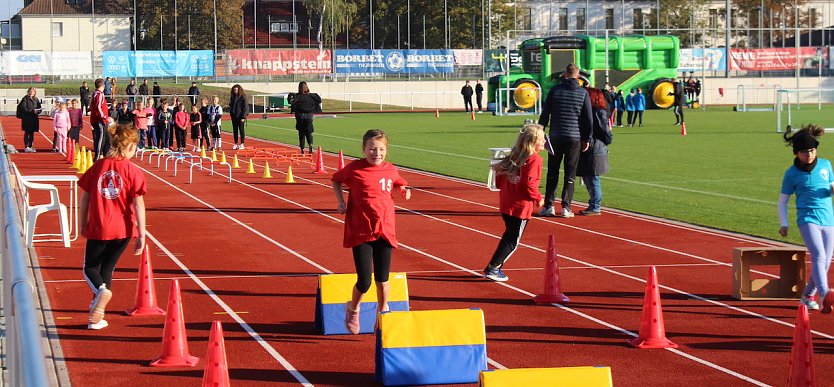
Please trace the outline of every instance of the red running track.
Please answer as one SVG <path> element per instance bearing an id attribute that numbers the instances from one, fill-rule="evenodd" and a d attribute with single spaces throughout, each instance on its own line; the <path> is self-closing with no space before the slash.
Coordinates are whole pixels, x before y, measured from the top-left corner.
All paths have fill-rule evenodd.
<path id="1" fill-rule="evenodd" d="M 796 301 L 738 301 L 730 298 L 732 247 L 776 245 L 772 242 L 616 211 L 605 211 L 604 216 L 572 219 L 534 218 L 526 230 L 521 246 L 507 265 L 510 282 L 499 284 L 479 277 L 504 228 L 496 209 L 497 195 L 480 185 L 402 168 L 414 191 L 412 201 L 398 200 L 398 234 L 403 245 L 394 255 L 393 270 L 408 272 L 411 307 L 415 310 L 480 307 L 485 312 L 490 368 L 552 367 L 594 365 L 611 366 L 616 386 L 705 385 L 778 385 L 786 383 Z M 146 365 L 161 352 L 162 317 L 127 317 L 120 312 L 133 305 L 138 259 L 127 253 L 117 267 L 107 319 L 111 326 L 99 332 L 85 329 L 91 293 L 82 279 L 83 238 L 67 249 L 55 243 L 37 243 L 36 248 L 72 384 L 82 386 L 152 385 L 163 386 L 195 385 L 200 382 L 211 320 L 223 321 L 232 384 L 239 386 L 269 385 L 372 386 L 374 336 L 318 336 L 313 324 L 317 274 L 353 272 L 350 250 L 341 248 L 342 216 L 337 214 L 328 175 L 314 175 L 307 166 L 293 166 L 296 184 L 284 184 L 284 170 L 273 167 L 271 180 L 261 179 L 262 165 L 253 176 L 236 169 L 230 185 L 221 176 L 196 173 L 193 184 L 187 184 L 187 171 L 177 175 L 137 159 L 148 180 L 147 214 L 158 298 L 164 306 L 171 277 L 180 279 L 190 352 L 202 359 L 196 368 L 156 369 Z M 625 344 L 639 329 L 646 275 L 651 264 L 658 270 L 667 336 L 680 346 L 677 350 L 637 350 Z M 564 306 L 532 304 L 531 297 L 541 289 L 547 234 L 556 235 L 563 289 L 573 302 Z M 834 318 L 813 313 L 811 317 L 818 385 L 834 385 L 825 375 L 834 365 Z M 59 155 L 43 152 L 11 156 L 25 174 L 70 173 Z M 8 144 L 20 144 L 19 123 L 14 119 L 3 119 Z M 325 165 L 336 166 L 336 158 L 327 154 Z M 46 216 L 39 228 L 55 227 Z M 269 145 L 253 139 L 247 146 Z M 49 142 L 38 136 L 35 145 Z"/>

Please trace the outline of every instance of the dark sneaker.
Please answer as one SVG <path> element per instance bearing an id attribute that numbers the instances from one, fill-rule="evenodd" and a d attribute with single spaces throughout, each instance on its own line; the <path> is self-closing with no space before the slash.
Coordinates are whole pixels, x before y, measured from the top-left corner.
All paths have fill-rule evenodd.
<path id="1" fill-rule="evenodd" d="M 586 209 L 578 212 L 578 215 L 583 216 L 598 216 L 602 213 L 599 211 L 590 211 Z"/>
<path id="2" fill-rule="evenodd" d="M 487 278 L 497 282 L 503 282 L 508 281 L 508 278 L 502 270 L 498 269 L 494 269 L 490 270 L 484 270 L 485 276 Z"/>
<path id="3" fill-rule="evenodd" d="M 829 290 L 827 294 L 825 296 L 822 301 L 822 307 L 820 311 L 820 312 L 824 314 L 828 314 L 832 313 L 832 307 L 834 304 L 834 290 Z"/>
<path id="4" fill-rule="evenodd" d="M 542 207 L 538 213 L 539 216 L 546 217 L 555 217 L 556 215 L 554 207 L 550 206 L 551 207 Z"/>

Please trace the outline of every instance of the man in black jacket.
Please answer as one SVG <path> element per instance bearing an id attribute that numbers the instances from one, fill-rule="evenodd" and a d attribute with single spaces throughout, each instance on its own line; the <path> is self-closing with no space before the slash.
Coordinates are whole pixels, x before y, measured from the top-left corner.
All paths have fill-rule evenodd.
<path id="1" fill-rule="evenodd" d="M 476 101 L 478 108 L 478 112 L 479 114 L 482 110 L 482 100 L 484 88 L 483 87 L 480 80 L 479 79 L 476 83 L 475 89 Z"/>
<path id="2" fill-rule="evenodd" d="M 684 121 L 683 107 L 686 101 L 685 97 L 684 88 L 682 84 L 676 78 L 672 78 L 671 81 L 673 85 L 673 91 L 667 95 L 674 97 L 674 112 L 676 119 L 675 125 L 681 125 Z"/>
<path id="3" fill-rule="evenodd" d="M 139 96 L 143 96 L 143 99 L 148 99 L 146 98 L 149 94 L 147 79 L 145 79 L 138 89 Z"/>
<path id="4" fill-rule="evenodd" d="M 81 106 L 82 108 L 82 114 L 89 114 L 89 108 L 91 93 L 86 81 L 85 80 L 79 90 Z"/>
<path id="5" fill-rule="evenodd" d="M 549 139 L 554 150 L 548 157 L 548 169 L 546 181 L 545 202 L 538 215 L 545 216 L 556 216 L 553 206 L 555 199 L 555 193 L 558 183 L 560 165 L 564 157 L 564 179 L 561 199 L 562 209 L 561 216 L 567 218 L 575 216 L 570 208 L 574 190 L 574 182 L 580 154 L 588 149 L 593 123 L 593 118 L 590 98 L 587 91 L 579 86 L 578 80 L 579 74 L 579 68 L 573 64 L 569 64 L 559 84 L 551 88 L 543 106 L 541 115 L 538 122 L 542 126 L 550 125 Z"/>
<path id="6" fill-rule="evenodd" d="M 196 106 L 199 99 L 200 92 L 197 86 L 196 82 L 192 82 L 190 89 L 189 87 L 188 93 L 192 106 Z"/>
<path id="7" fill-rule="evenodd" d="M 473 108 L 472 101 L 473 89 L 470 85 L 470 81 L 467 80 L 465 84 L 461 90 L 461 95 L 463 96 L 465 107 L 465 112 L 470 112 Z"/>

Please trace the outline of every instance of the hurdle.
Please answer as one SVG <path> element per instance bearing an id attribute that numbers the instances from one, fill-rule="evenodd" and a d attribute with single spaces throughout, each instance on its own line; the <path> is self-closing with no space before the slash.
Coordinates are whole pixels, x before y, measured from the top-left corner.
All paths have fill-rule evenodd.
<path id="1" fill-rule="evenodd" d="M 203 170 L 202 159 L 200 159 L 200 162 L 193 162 L 189 168 L 189 177 L 187 183 L 191 184 L 193 180 L 193 171 L 195 166 L 196 166 Z M 228 169 L 228 178 L 227 183 L 232 183 L 232 168 L 231 164 L 227 163 L 218 162 L 217 165 L 225 165 Z M 210 161 L 210 171 L 209 176 L 213 176 L 215 172 L 214 167 L 215 163 Z M 211 159 L 207 157 L 203 159 Z"/>

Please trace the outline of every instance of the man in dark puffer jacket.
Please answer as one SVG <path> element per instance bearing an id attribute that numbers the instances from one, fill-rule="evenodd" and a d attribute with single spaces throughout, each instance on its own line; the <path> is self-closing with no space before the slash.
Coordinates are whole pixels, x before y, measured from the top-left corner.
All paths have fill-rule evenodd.
<path id="1" fill-rule="evenodd" d="M 564 157 L 564 179 L 561 197 L 562 210 L 561 216 L 567 218 L 574 216 L 570 206 L 574 191 L 574 182 L 580 153 L 588 149 L 592 129 L 593 119 L 590 99 L 586 90 L 578 85 L 579 69 L 575 64 L 569 64 L 560 83 L 551 89 L 542 107 L 542 112 L 538 123 L 546 127 L 549 122 L 550 128 L 549 138 L 555 153 L 549 155 L 547 164 L 548 170 L 546 181 L 545 202 L 539 214 L 543 216 L 556 216 L 553 206 L 555 199 L 555 193 L 558 183 L 560 165 Z"/>

